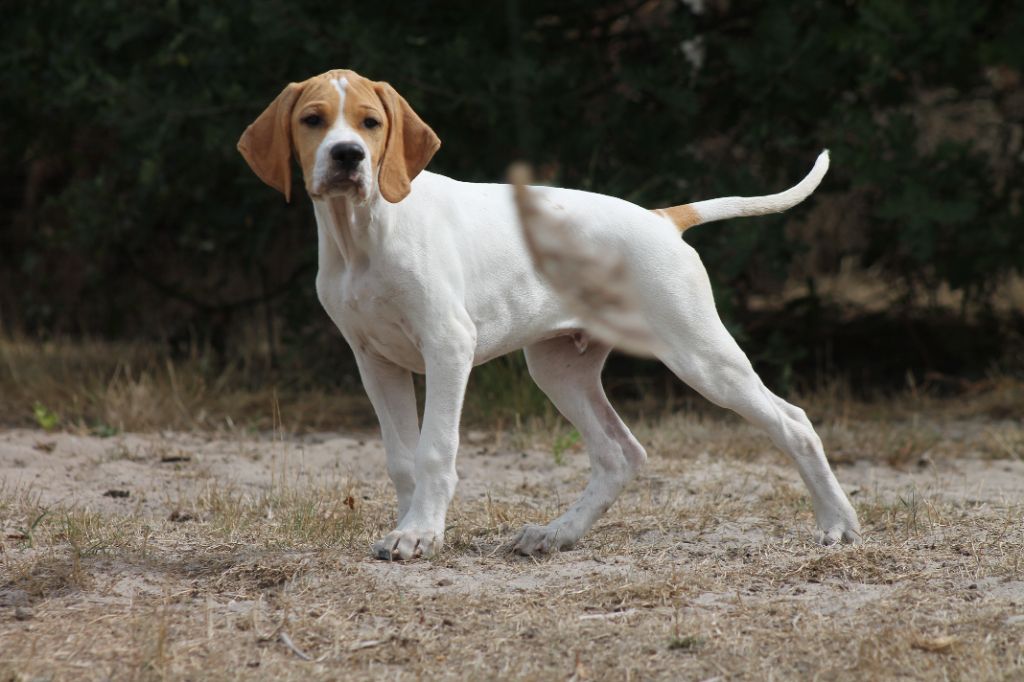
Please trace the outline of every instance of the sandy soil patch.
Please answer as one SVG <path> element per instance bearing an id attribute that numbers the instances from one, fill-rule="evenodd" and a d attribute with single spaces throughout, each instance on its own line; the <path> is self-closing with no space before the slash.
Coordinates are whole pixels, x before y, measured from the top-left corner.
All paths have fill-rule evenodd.
<path id="1" fill-rule="evenodd" d="M 502 447 L 491 434 L 468 433 L 459 458 L 460 488 L 450 516 L 447 547 L 436 560 L 394 565 L 369 558 L 369 544 L 393 524 L 393 502 L 379 439 L 364 435 L 319 434 L 282 438 L 267 434 L 124 434 L 109 438 L 28 430 L 0 431 L 0 678 L 63 678 L 490 679 L 868 679 L 889 678 L 1018 679 L 1024 672 L 1024 440 L 1019 423 L 974 420 L 937 423 L 842 422 L 823 426 L 822 434 L 862 520 L 867 541 L 856 547 L 822 548 L 813 544 L 810 506 L 795 470 L 761 437 L 736 421 L 679 417 L 637 430 L 652 454 L 649 466 L 577 549 L 540 560 L 511 556 L 505 544 L 521 524 L 552 519 L 584 487 L 587 471 L 586 454 L 571 448 L 557 461 L 549 449 Z"/>

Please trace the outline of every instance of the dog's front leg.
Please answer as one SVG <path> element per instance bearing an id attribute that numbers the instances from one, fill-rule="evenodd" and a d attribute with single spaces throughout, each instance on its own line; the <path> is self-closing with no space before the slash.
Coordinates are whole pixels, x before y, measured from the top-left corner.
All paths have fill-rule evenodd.
<path id="1" fill-rule="evenodd" d="M 400 521 L 396 529 L 374 544 L 373 552 L 376 557 L 390 561 L 431 556 L 442 547 L 447 509 L 453 495 L 458 478 L 455 465 L 459 438 L 459 424 L 465 391 L 473 360 L 472 345 L 458 342 L 458 348 L 446 347 L 435 353 L 425 353 L 426 391 L 423 422 L 414 462 L 415 489 L 409 510 Z"/>
<path id="2" fill-rule="evenodd" d="M 398 501 L 397 523 L 401 521 L 410 507 L 415 487 L 414 453 L 419 437 L 419 429 L 416 399 L 411 375 L 409 371 L 386 361 L 356 351 L 356 359 L 363 385 L 377 416 L 386 453 L 388 473 L 395 487 Z"/>

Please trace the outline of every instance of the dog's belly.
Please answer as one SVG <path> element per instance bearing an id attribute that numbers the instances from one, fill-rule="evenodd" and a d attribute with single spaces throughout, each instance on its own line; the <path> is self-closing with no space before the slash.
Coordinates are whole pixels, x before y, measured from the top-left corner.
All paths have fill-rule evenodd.
<path id="1" fill-rule="evenodd" d="M 477 343 L 474 356 L 474 365 L 479 365 L 495 358 L 520 349 L 543 340 L 581 330 L 579 322 L 565 312 L 563 307 L 557 301 L 550 301 L 546 306 L 532 308 L 526 311 L 514 311 L 520 314 L 506 314 L 494 317 L 473 316 L 477 334 Z"/>

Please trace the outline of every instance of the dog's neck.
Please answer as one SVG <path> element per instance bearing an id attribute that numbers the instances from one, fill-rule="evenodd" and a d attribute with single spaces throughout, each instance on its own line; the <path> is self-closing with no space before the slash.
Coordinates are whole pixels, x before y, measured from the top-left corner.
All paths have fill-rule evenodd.
<path id="1" fill-rule="evenodd" d="M 313 200 L 319 235 L 319 257 L 321 269 L 327 266 L 351 268 L 367 264 L 374 243 L 380 235 L 376 234 L 388 224 L 391 205 L 376 193 L 364 203 L 345 196 Z"/>

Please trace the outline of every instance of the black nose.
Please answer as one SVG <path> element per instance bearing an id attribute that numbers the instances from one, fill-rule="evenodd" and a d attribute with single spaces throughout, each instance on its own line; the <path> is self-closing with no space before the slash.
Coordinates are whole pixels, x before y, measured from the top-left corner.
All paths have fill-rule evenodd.
<path id="1" fill-rule="evenodd" d="M 330 156 L 341 169 L 349 171 L 354 170 L 365 157 L 365 154 L 361 146 L 355 143 L 347 142 L 334 144 L 330 150 Z"/>

